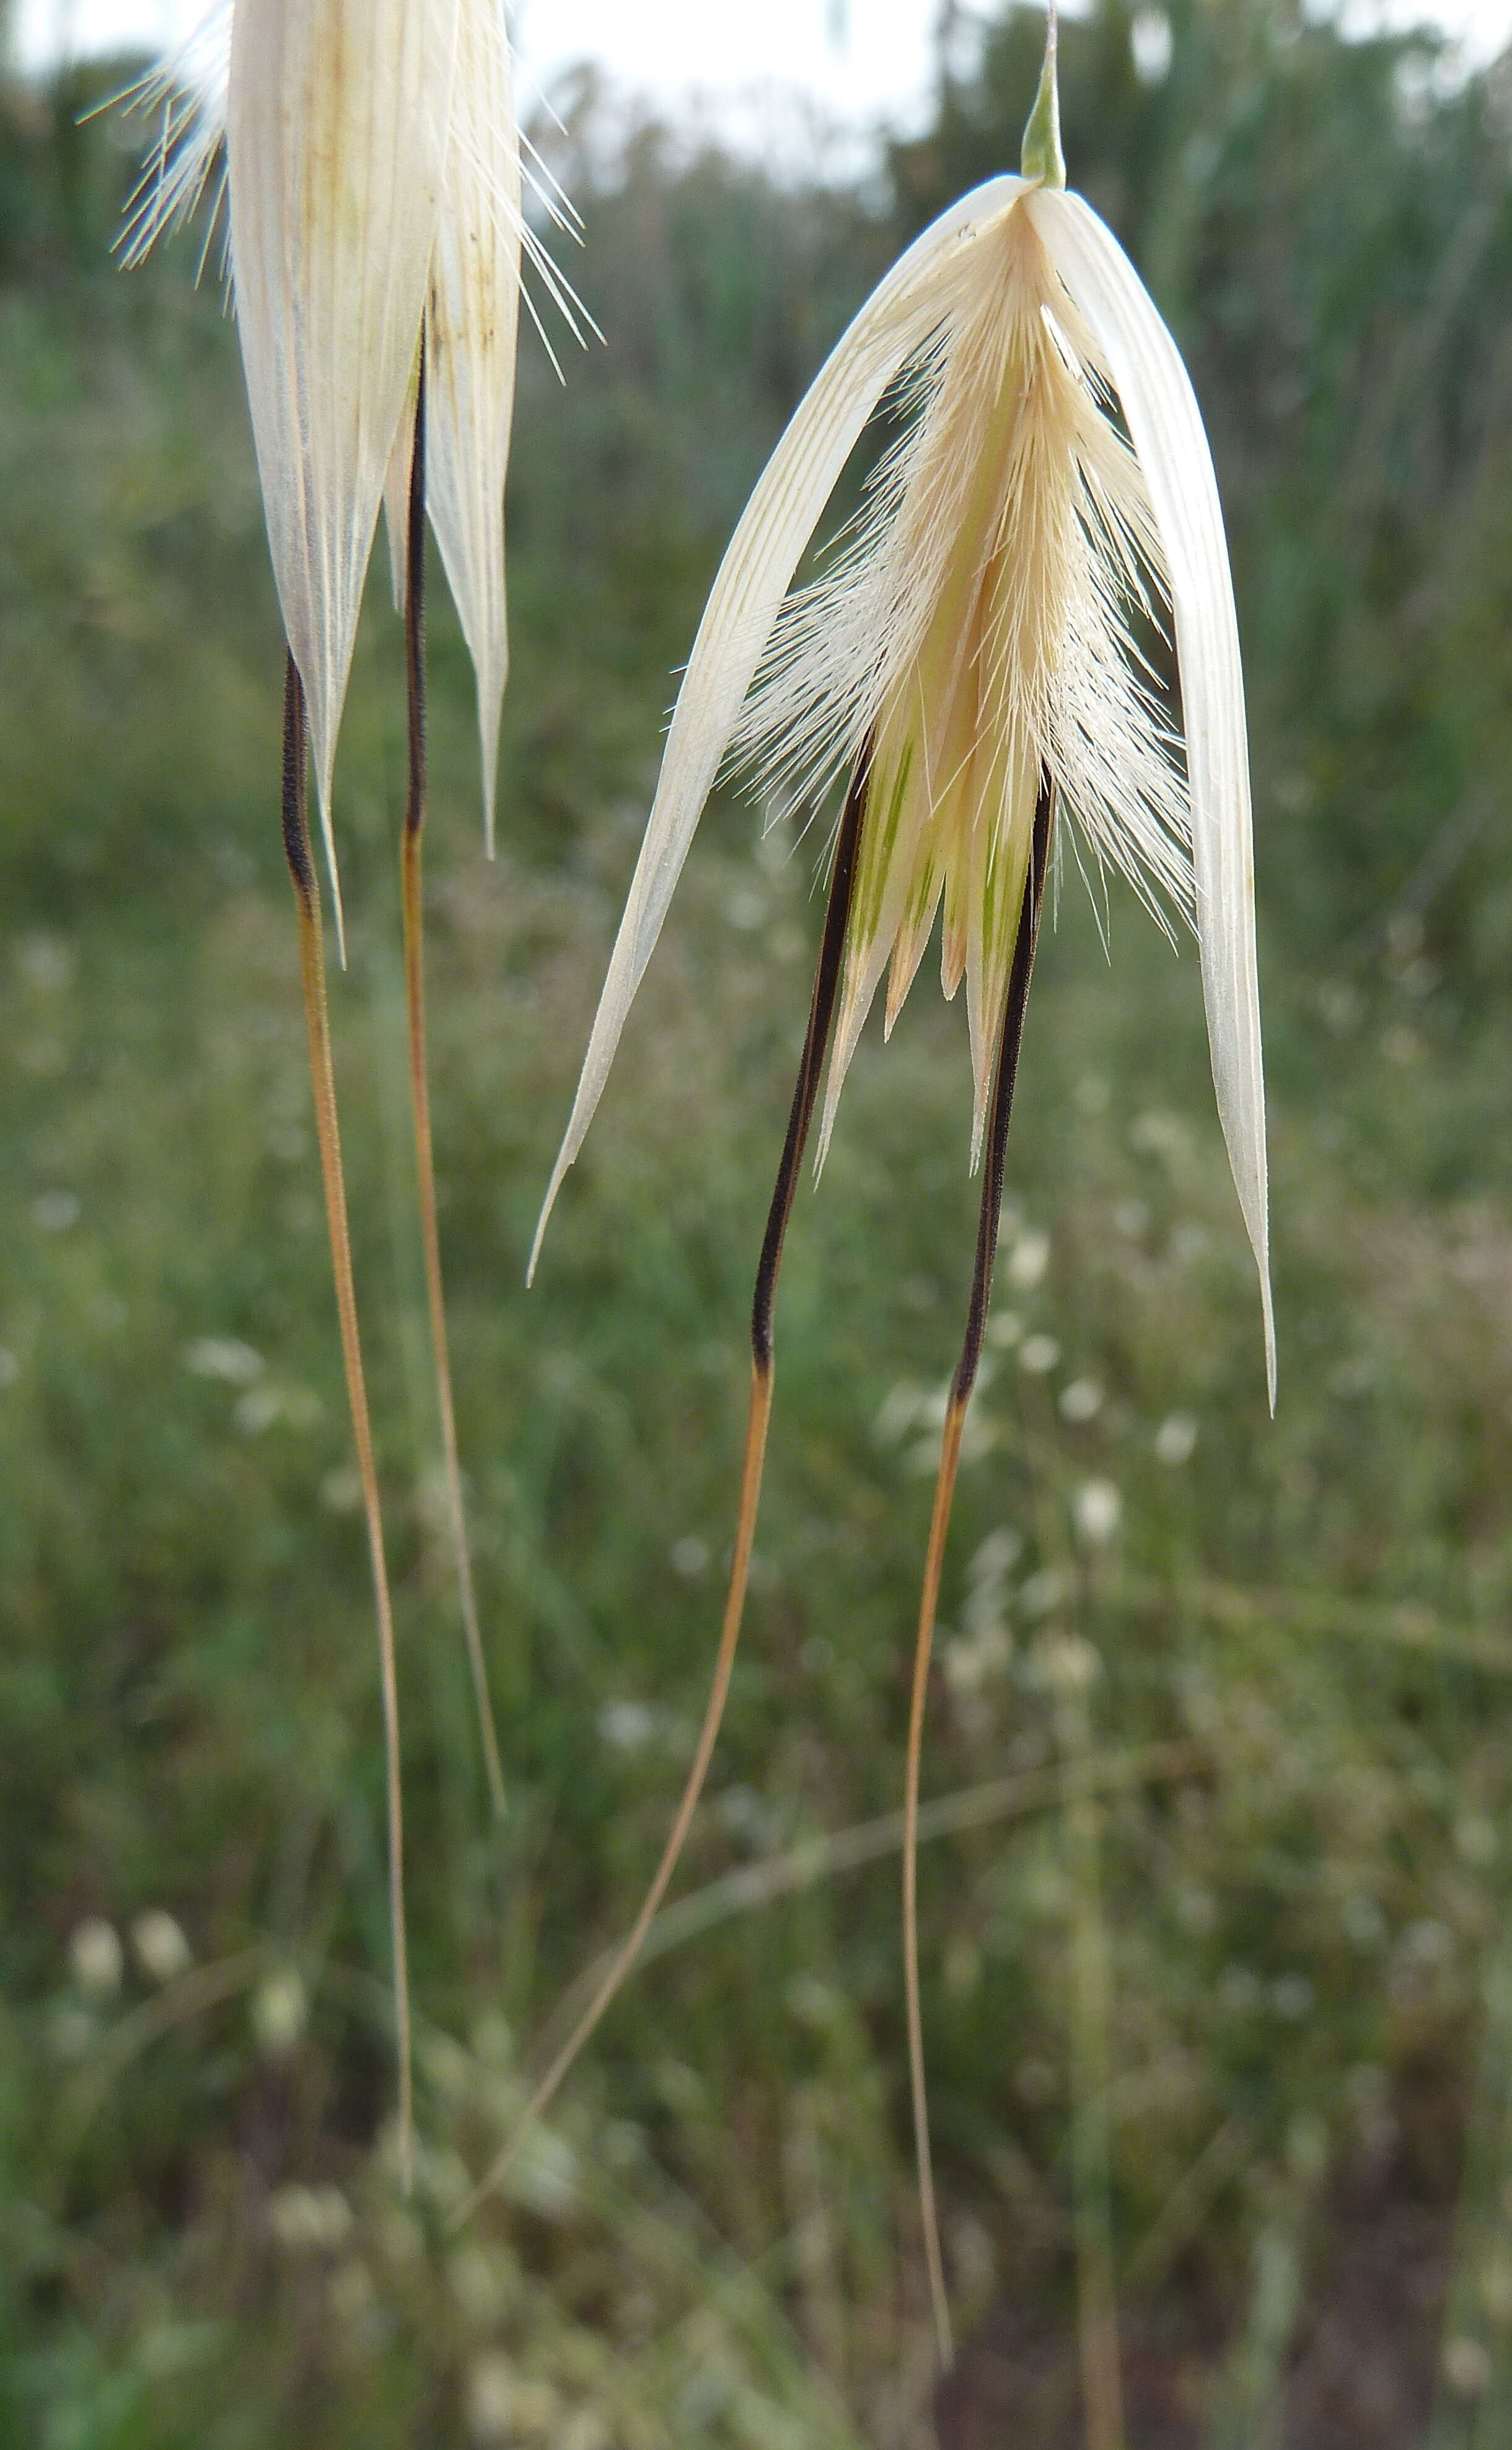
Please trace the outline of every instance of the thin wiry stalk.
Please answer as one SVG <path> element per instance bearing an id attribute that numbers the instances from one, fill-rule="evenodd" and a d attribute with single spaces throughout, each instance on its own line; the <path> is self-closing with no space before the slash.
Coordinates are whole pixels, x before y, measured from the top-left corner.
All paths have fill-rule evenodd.
<path id="1" fill-rule="evenodd" d="M 711 1687 L 685 1788 L 657 1869 L 632 1927 L 543 2077 L 514 2135 L 458 2217 L 463 2218 L 500 2181 L 529 2127 L 542 2114 L 630 1974 L 675 1870 L 706 1780 L 726 1705 L 743 1621 L 774 1390 L 773 1315 L 776 1286 L 795 1194 L 816 1104 L 839 992 L 866 790 L 868 760 L 863 755 L 850 784 L 840 826 L 808 1023 L 780 1165 L 759 1259 L 751 1313 L 752 1373 L 732 1565 Z"/>
<path id="2" fill-rule="evenodd" d="M 379 1494 L 359 1337 L 327 1004 L 320 887 L 311 849 L 307 793 L 308 734 L 302 686 L 292 654 L 287 658 L 283 731 L 282 832 L 297 904 L 303 994 L 320 1162 L 349 1403 L 362 1493 L 377 1611 L 386 1759 L 389 1882 L 398 2076 L 399 2149 L 402 2183 L 408 2191 L 413 2169 L 413 2062 L 403 1875 L 404 1849 L 396 1647 Z"/>
<path id="3" fill-rule="evenodd" d="M 402 921 L 410 1075 L 427 1296 L 443 1447 L 444 1469 L 458 1591 L 490 1795 L 495 1816 L 505 1815 L 506 1799 L 470 1556 L 454 1404 L 438 1228 L 427 1062 L 424 970 L 422 851 L 427 798 L 425 582 L 426 467 L 426 353 L 421 342 L 407 519 L 407 579 L 404 627 L 408 713 L 408 788 L 401 838 Z"/>
<path id="4" fill-rule="evenodd" d="M 1042 773 L 1035 815 L 1033 846 L 996 1063 L 974 1272 L 963 1349 L 951 1386 L 928 1542 L 913 1672 L 906 1756 L 902 1878 L 903 1947 L 909 2064 L 921 2222 L 938 2349 L 942 2366 L 953 2362 L 953 2339 L 939 2228 L 929 2136 L 919 1977 L 917 1876 L 921 1760 L 926 1695 L 941 1573 L 966 1413 L 979 1368 L 989 1303 L 1002 1199 L 1006 1145 L 1028 995 L 1044 894 L 1055 805 L 1053 785 Z"/>
<path id="5" fill-rule="evenodd" d="M 1058 1714 L 1066 1837 L 1073 1879 L 1072 2158 L 1077 2290 L 1077 2329 L 1087 2450 L 1124 2450 L 1125 2440 L 1111 2208 L 1111 1972 L 1100 1871 L 1100 1812 L 1085 1776 L 1093 1746 L 1086 1693 L 1075 1688 L 1066 1694 Z"/>
<path id="6" fill-rule="evenodd" d="M 787 1851 L 719 1876 L 659 1912 L 640 1952 L 643 1966 L 697 1939 L 728 1919 L 758 1911 L 824 1881 L 841 1878 L 902 1850 L 903 1817 L 901 1809 L 824 1836 L 803 1839 Z M 1063 1780 L 1059 1767 L 1018 1774 L 950 1793 L 921 1805 L 916 1831 L 920 1844 L 1029 1814 L 1062 1798 Z M 1084 1775 L 1092 1793 L 1179 1778 L 1199 1762 L 1200 1756 L 1191 1744 L 1156 1744 L 1137 1752 L 1093 1755 Z M 575 2020 L 578 2000 L 590 1998 L 618 1950 L 609 1950 L 589 1965 L 564 1999 L 558 2021 L 568 2031 Z"/>

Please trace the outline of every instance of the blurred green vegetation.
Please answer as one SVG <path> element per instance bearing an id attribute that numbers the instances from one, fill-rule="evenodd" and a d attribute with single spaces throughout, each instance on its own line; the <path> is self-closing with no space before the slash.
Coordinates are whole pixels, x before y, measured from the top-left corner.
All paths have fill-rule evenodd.
<path id="1" fill-rule="evenodd" d="M 0 110 L 0 2438 L 51 2450 L 911 2448 L 928 2439 L 929 2353 L 901 2050 L 895 1828 L 933 1432 L 960 1330 L 975 1198 L 963 1019 L 922 991 L 849 1084 L 821 1196 L 800 1202 L 778 1320 L 780 1392 L 746 1656 L 681 1887 L 694 1894 L 577 2072 L 548 2134 L 460 2233 L 448 2225 L 489 2162 L 572 1982 L 630 1915 L 658 1850 L 705 1694 L 744 1418 L 745 1308 L 807 1001 L 814 844 L 762 839 L 738 803 L 711 811 L 534 1292 L 520 1283 L 538 1202 L 654 776 L 670 671 L 684 656 L 713 562 L 785 416 L 900 239 L 970 180 L 1015 160 L 1037 60 L 1038 12 L 1017 10 L 968 46 L 949 27 L 932 131 L 857 193 L 775 183 L 712 149 L 632 120 L 585 77 L 549 146 L 588 228 L 575 277 L 609 343 L 556 383 L 538 349 L 525 370 L 512 504 L 514 671 L 496 866 L 480 857 L 470 681 L 454 626 L 437 611 L 432 1032 L 444 1230 L 465 1456 L 512 1813 L 490 1830 L 445 1544 L 406 1118 L 395 842 L 403 787 L 399 643 L 379 575 L 363 635 L 339 782 L 352 967 L 334 993 L 361 1291 L 400 1603 L 417 2007 L 421 2032 L 421 2186 L 396 2195 L 389 2133 L 380 1720 L 277 824 L 278 638 L 232 338 L 193 243 L 123 280 L 108 259 L 136 140 L 117 116 L 80 121 L 113 68 L 9 92 Z M 1282 1405 L 1266 1420 L 1254 1287 L 1211 1110 L 1195 966 L 1115 902 L 1111 960 L 1069 875 L 1030 1017 L 991 1357 L 974 1416 L 944 1593 L 928 1791 L 942 1816 L 924 1860 L 925 2016 L 952 2285 L 967 2346 L 937 2414 L 947 2445 L 1082 2438 L 1077 2415 L 1076 2242 L 1108 2240 L 1124 2317 L 1133 2450 L 1493 2450 L 1512 2437 L 1512 1923 L 1507 1922 L 1508 1679 L 1512 1678 L 1512 66 L 1453 77 L 1430 42 L 1347 43 L 1286 0 L 1103 1 L 1063 29 L 1066 147 L 1189 347 L 1230 510 L 1251 690 L 1275 1197 Z"/>

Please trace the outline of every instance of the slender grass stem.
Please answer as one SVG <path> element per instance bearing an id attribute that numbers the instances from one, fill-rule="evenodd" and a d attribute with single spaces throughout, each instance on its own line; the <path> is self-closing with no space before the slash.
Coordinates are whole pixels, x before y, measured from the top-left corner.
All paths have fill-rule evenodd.
<path id="1" fill-rule="evenodd" d="M 945 1424 L 929 1535 L 912 1682 L 906 1765 L 902 1865 L 904 1977 L 910 2088 L 915 2133 L 920 2207 L 938 2354 L 947 2371 L 954 2360 L 953 2334 L 940 2243 L 929 2134 L 918 1954 L 917 1880 L 920 1767 L 927 1687 L 942 1562 L 958 1470 L 966 1403 L 953 1390 Z"/>
<path id="2" fill-rule="evenodd" d="M 692 1941 L 733 1917 L 751 1913 L 827 1880 L 845 1876 L 902 1850 L 903 1816 L 901 1809 L 830 1833 L 803 1839 L 789 1850 L 720 1876 L 660 1912 L 641 1950 L 642 1966 Z M 1021 1773 L 954 1792 L 921 1804 L 916 1826 L 920 1844 L 1026 1815 L 1061 1800 L 1063 1782 L 1057 1768 Z M 1181 1778 L 1201 1764 L 1201 1752 L 1190 1743 L 1173 1743 L 1097 1756 L 1088 1775 L 1097 1791 Z M 592 1961 L 568 1993 L 558 2021 L 570 2031 L 580 2000 L 590 1998 L 617 1950 Z"/>
<path id="3" fill-rule="evenodd" d="M 327 1004 L 320 889 L 310 842 L 307 791 L 307 724 L 302 686 L 291 654 L 286 669 L 283 735 L 282 824 L 284 846 L 296 895 L 303 995 L 320 1162 L 347 1389 L 361 1487 L 377 1611 L 381 1691 L 385 1731 L 389 1876 L 395 2012 L 398 2065 L 400 2176 L 407 2191 L 413 2171 L 413 2060 L 404 1888 L 404 1847 L 395 1635 L 378 1478 L 359 1327 Z"/>
<path id="4" fill-rule="evenodd" d="M 445 1481 L 459 1599 L 490 1796 L 495 1816 L 505 1815 L 506 1798 L 472 1567 L 456 1431 L 439 1237 L 428 1075 L 424 964 L 422 849 L 428 790 L 426 710 L 425 554 L 426 514 L 426 358 L 421 343 L 407 519 L 407 579 L 404 626 L 408 714 L 408 787 L 401 838 L 402 921 L 410 1078 L 427 1299 L 442 1434 Z"/>
<path id="5" fill-rule="evenodd" d="M 676 1867 L 705 1784 L 727 1699 L 745 1610 L 774 1391 L 773 1314 L 777 1278 L 804 1151 L 808 1140 L 838 998 L 869 767 L 863 754 L 852 779 L 840 826 L 808 1022 L 785 1142 L 760 1254 L 751 1313 L 752 1371 L 731 1571 L 710 1692 L 681 1799 L 658 1866 L 634 1923 L 538 2085 L 514 2135 L 457 2216 L 462 2221 L 502 2179 L 525 2133 L 547 2107 L 624 1983 L 640 1952 Z"/>
<path id="6" fill-rule="evenodd" d="M 1066 1695 L 1057 1714 L 1062 1760 L 1065 1831 L 1072 1875 L 1072 2166 L 1077 2290 L 1077 2332 L 1087 2450 L 1124 2450 L 1125 2439 L 1112 2215 L 1111 2050 L 1112 1985 L 1108 1934 L 1101 1884 L 1101 1814 L 1086 1774 L 1093 1748 L 1087 1695 L 1076 1688 Z"/>
<path id="7" fill-rule="evenodd" d="M 921 2214 L 938 2352 L 945 2369 L 953 2362 L 953 2337 L 940 2236 L 929 2131 L 919 1972 L 917 1872 L 922 1734 L 940 1587 L 965 1420 L 980 1360 L 1002 1203 L 1006 1146 L 1028 996 L 1042 907 L 1054 816 L 1054 788 L 1044 775 L 1036 807 L 1031 857 L 997 1059 L 974 1270 L 965 1335 L 947 1407 L 926 1556 L 912 1679 L 905 1771 L 902 1900 L 904 1974 L 910 2085 L 915 2133 Z"/>

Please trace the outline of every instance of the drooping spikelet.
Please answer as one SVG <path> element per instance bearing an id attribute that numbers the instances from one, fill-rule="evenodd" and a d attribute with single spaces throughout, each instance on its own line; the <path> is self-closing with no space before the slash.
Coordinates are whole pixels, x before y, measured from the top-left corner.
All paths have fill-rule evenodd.
<path id="1" fill-rule="evenodd" d="M 272 556 L 288 639 L 305 689 L 333 886 L 332 772 L 358 615 L 380 501 L 387 496 L 400 597 L 417 366 L 423 328 L 428 359 L 428 507 L 476 673 L 486 833 L 492 847 L 500 712 L 508 666 L 503 523 L 524 262 L 579 339 L 587 320 L 523 207 L 526 176 L 504 0 L 214 0 L 193 33 L 133 96 L 158 114 L 159 134 L 126 222 L 124 261 L 138 262 L 159 237 L 213 195 L 242 344 Z M 545 220 L 576 234 L 571 208 L 543 171 L 530 179 Z"/>
<path id="2" fill-rule="evenodd" d="M 592 1118 L 706 800 L 722 766 L 753 770 L 785 801 L 817 800 L 841 771 L 867 767 L 865 821 L 821 1149 L 865 1012 L 890 962 L 889 1021 L 895 1017 L 940 909 L 946 991 L 967 979 L 979 1144 L 1041 778 L 1097 864 L 1122 869 L 1147 901 L 1189 914 L 1195 925 L 1218 1114 L 1260 1280 L 1270 1385 L 1275 1378 L 1248 746 L 1236 614 L 1216 479 L 1199 408 L 1174 341 L 1119 243 L 1084 199 L 1064 189 L 1051 45 L 1020 176 L 1001 174 L 963 196 L 919 237 L 867 301 L 813 380 L 751 496 L 715 579 L 679 691 L 656 793 L 533 1253 Z M 827 498 L 877 406 L 898 386 L 913 420 L 880 470 L 856 530 L 814 588 L 787 592 Z M 1177 736 L 1147 661 L 1168 611 L 1182 708 Z"/>
<path id="3" fill-rule="evenodd" d="M 630 1974 L 673 1876 L 713 1758 L 744 1619 L 774 1390 L 774 1292 L 828 1047 L 832 1048 L 820 1153 L 859 1033 L 888 964 L 890 1028 L 940 916 L 945 993 L 967 982 L 982 1191 L 962 1348 L 946 1393 L 911 1674 L 902 1823 L 903 1971 L 921 2226 L 940 2356 L 949 2364 L 953 2333 L 929 2140 L 920 1962 L 917 1865 L 925 1705 L 956 1480 L 989 1315 L 1012 1111 L 1053 847 L 1074 826 L 1096 865 L 1121 868 L 1152 906 L 1173 905 L 1195 924 L 1219 1115 L 1260 1277 L 1270 1388 L 1274 1392 L 1248 757 L 1236 616 L 1213 469 L 1198 408 L 1173 341 L 1119 244 L 1082 199 L 1063 192 L 1054 0 L 1049 0 L 1044 69 L 1025 137 L 1022 176 L 990 179 L 926 229 L 868 300 L 814 379 L 756 487 L 715 579 L 677 700 L 657 789 L 533 1253 L 592 1117 L 706 799 L 722 766 L 751 773 L 780 806 L 818 805 L 845 778 L 809 1018 L 751 1302 L 751 1392 L 730 1571 L 708 1699 L 670 1831 L 638 1914 L 530 2101 L 525 2123 L 542 2113 Z M 860 519 L 816 585 L 788 593 L 823 507 L 878 403 L 895 391 L 910 423 L 876 476 Z M 1181 692 L 1182 734 L 1169 729 L 1151 652 L 1168 607 Z M 503 2175 L 516 2134 L 484 2184 Z"/>
<path id="4" fill-rule="evenodd" d="M 1041 776 L 1047 770 L 1097 861 L 1124 871 L 1147 899 L 1192 910 L 1190 811 L 1173 737 L 1150 686 L 1131 623 L 1167 591 L 1165 558 L 1139 464 L 1108 416 L 1109 370 L 1025 211 L 1006 214 L 941 300 L 941 321 L 904 379 L 911 426 L 881 466 L 856 531 L 819 583 L 786 600 L 735 734 L 734 752 L 782 808 L 822 797 L 836 773 L 869 753 L 866 820 L 821 1144 L 822 1158 L 846 1068 L 884 969 L 889 1033 L 942 906 L 942 985 L 951 997 L 965 977 L 976 1091 L 974 1156 L 979 1152 Z"/>
<path id="5" fill-rule="evenodd" d="M 160 111 L 160 137 L 126 221 L 128 263 L 212 191 L 242 357 L 267 533 L 287 646 L 281 826 L 295 889 L 317 1120 L 339 1320 L 375 1590 L 388 1768 L 389 1850 L 401 2129 L 409 2138 L 411 2085 L 397 1675 L 379 1486 L 362 1359 L 332 1064 L 320 890 L 310 848 L 305 778 L 312 749 L 339 933 L 341 925 L 331 802 L 337 743 L 378 512 L 388 493 L 403 628 L 409 771 L 400 846 L 407 1021 L 425 1269 L 460 1600 L 494 1804 L 502 1811 L 504 1791 L 468 1546 L 448 1351 L 426 1059 L 421 846 L 427 808 L 424 521 L 432 517 L 476 671 L 486 827 L 492 845 L 495 766 L 507 660 L 503 501 L 512 431 L 522 257 L 530 254 L 572 322 L 572 299 L 523 216 L 521 149 L 503 0 L 214 0 L 193 36 L 135 96 Z M 547 185 L 547 212 L 565 218 Z"/>

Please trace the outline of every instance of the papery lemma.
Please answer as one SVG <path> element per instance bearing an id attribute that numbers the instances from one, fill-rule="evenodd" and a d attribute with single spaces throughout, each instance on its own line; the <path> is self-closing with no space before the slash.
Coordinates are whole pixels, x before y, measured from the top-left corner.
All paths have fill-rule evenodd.
<path id="1" fill-rule="evenodd" d="M 304 688 L 328 865 L 340 912 L 331 816 L 335 750 L 367 566 L 394 442 L 410 391 L 440 213 L 458 48 L 458 0 L 235 0 L 227 105 L 230 266 L 270 548 L 286 635 Z"/>
<path id="2" fill-rule="evenodd" d="M 460 0 L 452 127 L 426 313 L 427 507 L 475 670 L 487 848 L 494 854 L 499 730 L 509 663 L 503 501 L 513 436 L 524 228 L 522 168 L 510 47 L 500 0 Z M 397 603 L 402 604 L 407 587 L 407 506 L 414 417 L 400 421 L 386 486 L 387 522 Z"/>

